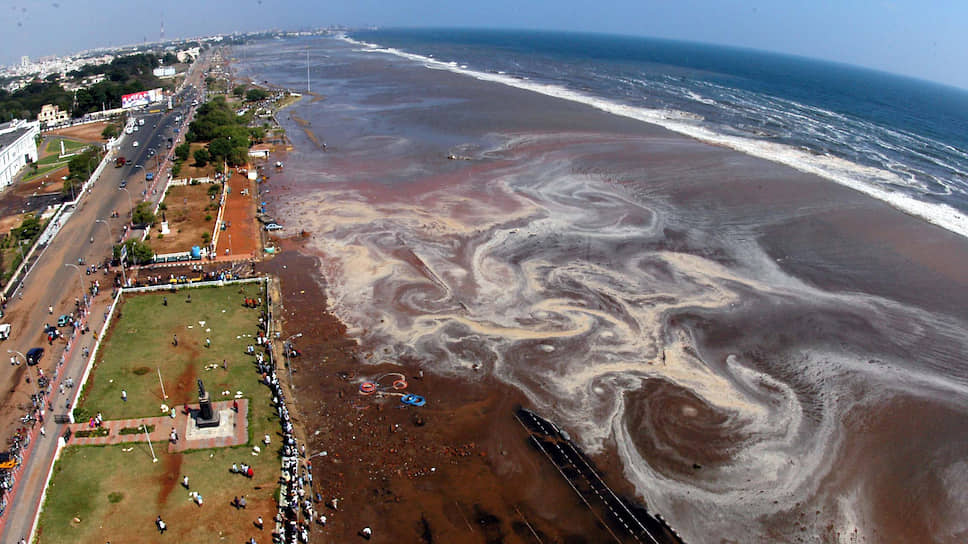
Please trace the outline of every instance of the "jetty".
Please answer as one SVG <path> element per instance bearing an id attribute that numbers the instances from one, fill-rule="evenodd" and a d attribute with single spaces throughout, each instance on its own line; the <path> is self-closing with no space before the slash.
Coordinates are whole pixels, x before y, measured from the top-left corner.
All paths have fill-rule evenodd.
<path id="1" fill-rule="evenodd" d="M 686 544 L 659 514 L 651 515 L 645 507 L 630 500 L 619 497 L 604 481 L 592 462 L 570 438 L 566 432 L 553 423 L 524 408 L 518 408 L 515 413 L 516 420 L 529 432 L 528 442 L 554 465 L 557 470 L 579 497 L 582 502 L 606 529 L 617 543 L 676 544 Z"/>

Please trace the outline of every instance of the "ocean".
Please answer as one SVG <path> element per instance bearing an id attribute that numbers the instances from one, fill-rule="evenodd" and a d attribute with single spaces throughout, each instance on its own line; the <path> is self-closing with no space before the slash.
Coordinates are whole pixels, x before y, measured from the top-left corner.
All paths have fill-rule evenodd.
<path id="1" fill-rule="evenodd" d="M 968 233 L 968 91 L 852 66 L 736 48 L 635 37 L 566 33 L 468 30 L 383 30 L 349 33 L 351 39 L 434 66 L 591 104 L 607 111 L 651 122 L 709 143 L 719 144 L 837 181 L 967 237 Z"/>
<path id="2" fill-rule="evenodd" d="M 292 145 L 260 192 L 273 218 L 303 236 L 281 247 L 313 258 L 328 312 L 338 318 L 361 357 L 343 361 L 316 359 L 306 337 L 300 340 L 308 370 L 296 378 L 337 386 L 393 369 L 412 377 L 418 370 L 458 386 L 433 389 L 414 379 L 432 420 L 455 423 L 408 430 L 420 445 L 438 440 L 445 426 L 488 451 L 486 470 L 420 483 L 422 496 L 368 517 L 393 520 L 393 530 L 429 525 L 435 541 L 466 542 L 468 525 L 446 508 L 407 509 L 410 504 L 479 504 L 513 532 L 513 520 L 525 520 L 552 541 L 595 542 L 594 522 L 550 505 L 575 504 L 571 489 L 537 468 L 533 453 L 509 446 L 520 429 L 510 415 L 509 398 L 558 423 L 634 497 L 662 516 L 690 542 L 963 542 L 967 540 L 968 432 L 968 275 L 965 92 L 846 66 L 734 49 L 626 37 L 520 32 L 378 31 L 261 41 L 232 49 L 233 71 L 242 78 L 311 93 L 277 115 Z M 349 430 L 349 437 L 320 435 L 312 450 L 339 446 L 347 460 L 374 455 Z M 336 393 L 307 401 L 308 425 L 329 426 L 326 406 Z M 345 503 L 364 505 L 383 492 L 364 482 Z"/>

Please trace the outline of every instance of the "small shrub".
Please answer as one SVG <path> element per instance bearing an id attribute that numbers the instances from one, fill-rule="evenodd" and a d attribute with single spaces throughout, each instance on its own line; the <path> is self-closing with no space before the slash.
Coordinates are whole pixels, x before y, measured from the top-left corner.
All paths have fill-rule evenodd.
<path id="1" fill-rule="evenodd" d="M 138 376 L 141 376 L 146 374 L 150 372 L 152 370 L 148 367 L 144 366 L 140 367 L 138 367 L 134 369 L 133 369 L 132 373 Z"/>
<path id="2" fill-rule="evenodd" d="M 157 235 L 157 239 L 162 239 L 164 238 L 164 234 L 162 233 L 158 233 Z"/>
<path id="3" fill-rule="evenodd" d="M 211 214 L 206 214 L 204 218 L 205 221 L 207 222 L 212 220 L 213 218 Z"/>
<path id="4" fill-rule="evenodd" d="M 110 503 L 115 504 L 119 502 L 124 498 L 124 494 L 120 492 L 113 492 L 108 495 L 108 499 Z"/>
<path id="5" fill-rule="evenodd" d="M 158 209 L 162 211 L 166 211 L 168 209 L 166 203 L 163 202 L 159 204 Z"/>
<path id="6" fill-rule="evenodd" d="M 75 432 L 74 436 L 81 438 L 92 437 L 101 437 L 108 436 L 109 432 L 108 428 L 104 427 L 94 427 L 96 428 L 82 430 Z"/>
<path id="7" fill-rule="evenodd" d="M 139 426 L 135 427 L 125 427 L 119 430 L 119 435 L 132 435 L 142 433 L 144 432 L 144 426 Z M 148 425 L 147 430 L 149 434 L 154 431 L 156 425 Z"/>

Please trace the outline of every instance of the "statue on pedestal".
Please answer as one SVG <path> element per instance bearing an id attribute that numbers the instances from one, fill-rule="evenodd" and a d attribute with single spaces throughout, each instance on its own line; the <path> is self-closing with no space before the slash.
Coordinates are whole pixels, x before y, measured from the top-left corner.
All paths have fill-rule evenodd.
<path id="1" fill-rule="evenodd" d="M 197 427 L 202 428 L 218 427 L 220 423 L 220 416 L 218 412 L 214 411 L 208 394 L 204 387 L 202 380 L 198 378 L 197 382 L 199 390 L 199 401 L 200 409 L 196 416 L 196 423 Z"/>

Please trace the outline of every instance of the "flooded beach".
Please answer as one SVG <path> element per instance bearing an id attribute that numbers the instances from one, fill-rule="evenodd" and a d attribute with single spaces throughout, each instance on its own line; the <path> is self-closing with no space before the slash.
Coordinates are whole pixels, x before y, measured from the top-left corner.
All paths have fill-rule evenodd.
<path id="1" fill-rule="evenodd" d="M 287 334 L 303 333 L 293 378 L 300 417 L 315 452 L 314 469 L 326 499 L 346 497 L 329 530 L 352 536 L 364 523 L 374 527 L 374 541 L 478 542 L 609 541 L 563 480 L 527 444 L 512 412 L 520 404 L 556 422 L 600 465 L 609 484 L 660 514 L 690 542 L 960 542 L 968 533 L 965 454 L 968 443 L 968 319 L 968 241 L 848 188 L 789 168 L 576 103 L 424 66 L 332 38 L 269 41 L 234 49 L 236 75 L 302 92 L 306 89 L 307 49 L 313 94 L 277 115 L 294 147 L 261 190 L 270 212 L 295 235 L 263 269 L 281 275 Z M 359 383 L 398 371 L 428 403 L 424 409 L 401 409 L 397 400 L 359 396 Z"/>

